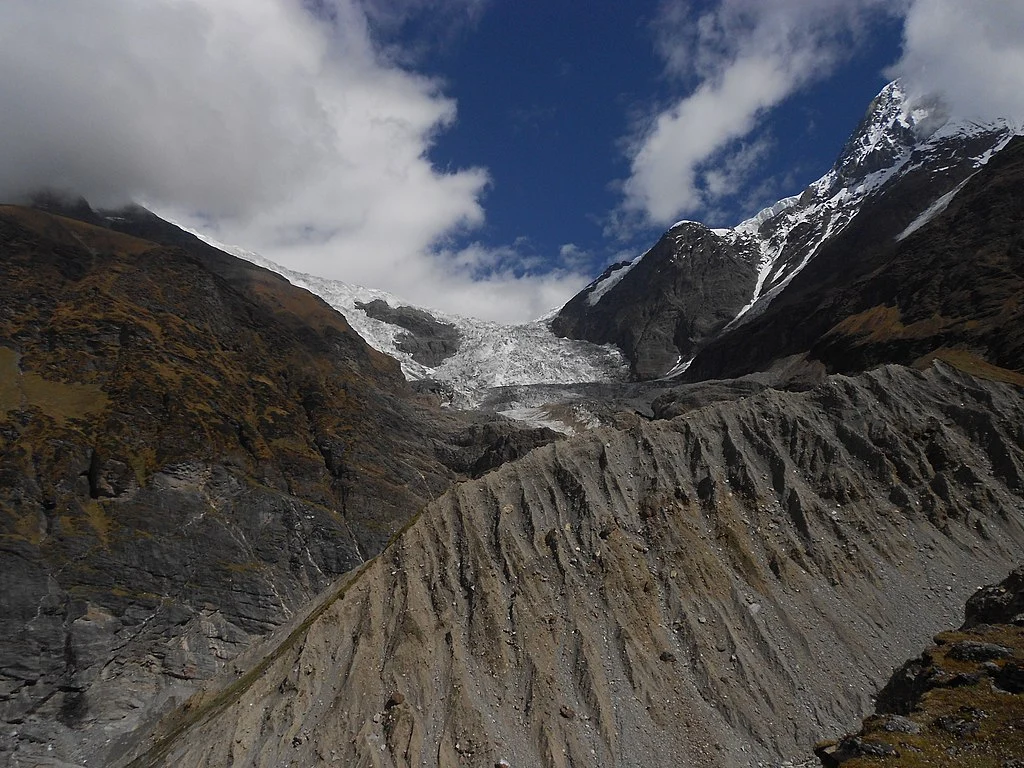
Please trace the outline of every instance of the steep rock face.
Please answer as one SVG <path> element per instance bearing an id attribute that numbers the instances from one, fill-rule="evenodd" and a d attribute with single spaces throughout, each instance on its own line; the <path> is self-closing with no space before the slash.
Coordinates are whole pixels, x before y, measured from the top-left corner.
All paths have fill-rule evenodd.
<path id="1" fill-rule="evenodd" d="M 894 673 L 877 698 L 876 714 L 866 720 L 860 732 L 820 746 L 815 750 L 825 768 L 866 768 L 872 766 L 944 765 L 950 768 L 986 766 L 1017 766 L 1024 753 L 1024 639 L 1024 570 L 1018 569 L 1000 584 L 981 589 L 967 601 L 965 624 L 956 631 L 942 632 L 934 638 L 935 644 L 918 657 L 904 664 Z"/>
<path id="2" fill-rule="evenodd" d="M 727 269 L 723 273 L 694 271 L 692 283 L 681 293 L 672 280 L 657 279 L 658 267 L 643 268 L 646 261 L 676 241 L 680 258 L 690 249 L 669 231 L 656 248 L 625 268 L 606 273 L 567 304 L 551 324 L 555 332 L 575 338 L 610 341 L 620 345 L 638 377 L 654 378 L 690 361 L 699 350 L 722 333 L 755 320 L 854 222 L 874 242 L 884 242 L 911 231 L 939 212 L 960 187 L 987 159 L 1002 148 L 1021 127 L 1002 121 L 984 125 L 949 121 L 940 104 L 911 104 L 897 81 L 881 91 L 829 172 L 797 196 L 786 198 L 732 229 L 702 230 L 687 222 L 676 226 L 717 238 L 725 260 L 744 265 L 741 270 Z M 702 318 L 695 333 L 662 334 L 661 343 L 649 348 L 634 341 L 645 336 L 647 327 L 673 326 L 677 317 Z M 841 277 L 857 266 L 858 255 L 850 250 L 843 264 L 830 264 L 831 276 Z M 644 282 L 636 278 L 638 271 L 648 276 Z M 638 301 L 646 310 L 639 312 L 633 307 Z"/>
<path id="3" fill-rule="evenodd" d="M 179 237 L 184 250 L 26 208 L 2 207 L 0 211 L 0 580 L 0 720 L 5 730 L 0 759 L 96 759 L 110 738 L 136 727 L 173 696 L 184 696 L 260 635 L 291 618 L 295 610 L 338 577 L 371 556 L 421 507 L 483 461 L 498 463 L 515 428 L 423 409 L 413 401 L 396 363 L 366 346 L 336 311 L 272 273 L 188 240 L 188 235 L 141 211 L 134 221 L 162 238 Z M 537 432 L 526 442 L 536 445 L 555 436 Z"/>
<path id="4" fill-rule="evenodd" d="M 700 343 L 722 329 L 747 302 L 756 280 L 759 252 L 748 242 L 714 232 L 699 224 L 686 222 L 673 227 L 637 264 L 610 274 L 603 280 L 618 279 L 613 288 L 595 295 L 601 284 L 601 278 L 571 300 L 552 320 L 552 330 L 558 335 L 617 345 L 631 362 L 631 371 L 635 378 L 648 379 L 664 374 L 684 359 L 689 359 Z"/>
<path id="5" fill-rule="evenodd" d="M 816 258 L 759 317 L 707 344 L 685 375 L 693 379 L 731 377 L 767 367 L 780 357 L 808 353 L 834 371 L 855 371 L 885 362 L 909 363 L 939 355 L 971 365 L 991 365 L 1024 371 L 1024 350 L 1021 339 L 1022 315 L 1017 299 L 1024 287 L 1024 194 L 1024 139 L 1016 138 L 989 161 L 931 221 L 899 239 L 906 229 L 906 218 L 893 214 L 911 205 L 898 188 L 870 203 L 843 234 L 833 239 Z"/>
<path id="6" fill-rule="evenodd" d="M 421 766 L 494 765 L 503 759 L 513 766 L 734 766 L 806 755 L 820 732 L 849 727 L 893 664 L 951 618 L 968 593 L 1015 561 L 1024 542 L 1024 449 L 1018 427 L 1024 417 L 1024 396 L 1013 386 L 982 382 L 940 365 L 924 374 L 888 367 L 855 378 L 837 377 L 804 394 L 769 392 L 620 431 L 604 429 L 541 449 L 442 496 L 384 553 L 334 590 L 290 635 L 251 658 L 245 672 L 214 687 L 169 718 L 130 765 L 285 765 Z"/>
<path id="7" fill-rule="evenodd" d="M 414 361 L 430 368 L 435 368 L 445 360 L 458 352 L 461 335 L 453 324 L 439 322 L 428 313 L 409 306 L 391 307 L 385 300 L 378 299 L 368 302 L 357 302 L 356 306 L 372 318 L 398 326 L 406 330 L 396 338 L 396 349 L 409 353 Z"/>

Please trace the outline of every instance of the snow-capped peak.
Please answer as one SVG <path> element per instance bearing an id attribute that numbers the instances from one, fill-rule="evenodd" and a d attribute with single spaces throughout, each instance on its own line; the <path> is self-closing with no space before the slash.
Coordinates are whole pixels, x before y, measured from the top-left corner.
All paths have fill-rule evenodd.
<path id="1" fill-rule="evenodd" d="M 826 241 L 841 232 L 853 219 L 870 197 L 885 190 L 895 181 L 913 171 L 929 175 L 936 197 L 922 205 L 922 212 L 936 215 L 952 198 L 964 181 L 1021 130 L 1021 126 L 1002 120 L 988 123 L 954 120 L 938 97 L 910 98 L 899 80 L 888 84 L 870 104 L 863 120 L 841 151 L 833 168 L 799 195 L 783 199 L 733 228 L 738 234 L 758 239 L 761 253 L 758 276 L 751 298 L 730 325 L 752 318 L 810 262 Z"/>

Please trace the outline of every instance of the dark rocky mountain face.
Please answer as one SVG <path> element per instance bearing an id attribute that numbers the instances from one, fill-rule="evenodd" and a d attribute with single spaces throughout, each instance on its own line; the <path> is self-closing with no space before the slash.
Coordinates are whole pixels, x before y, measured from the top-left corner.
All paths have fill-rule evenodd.
<path id="1" fill-rule="evenodd" d="M 392 307 L 385 301 L 378 299 L 370 302 L 362 303 L 357 302 L 356 306 L 366 312 L 368 316 L 403 328 L 404 332 L 400 333 L 395 346 L 400 350 L 410 353 L 414 361 L 430 367 L 436 367 L 458 351 L 461 334 L 452 324 L 440 322 L 428 313 L 413 307 L 406 306 Z"/>
<path id="2" fill-rule="evenodd" d="M 333 580 L 375 554 L 423 505 L 460 479 L 554 438 L 546 429 L 525 433 L 501 420 L 439 412 L 418 404 L 394 361 L 372 350 L 322 301 L 269 272 L 221 253 L 142 210 L 122 212 L 110 223 L 153 237 L 153 241 L 34 209 L 0 207 L 0 579 L 0 719 L 5 723 L 0 760 L 54 757 L 102 762 L 105 746 L 220 669 L 258 636 L 283 623 Z M 108 220 L 85 207 L 72 212 L 101 224 Z"/>
<path id="3" fill-rule="evenodd" d="M 615 343 L 625 352 L 635 377 L 644 380 L 663 375 L 684 359 L 689 359 L 700 344 L 724 328 L 747 302 L 756 281 L 758 252 L 751 242 L 736 242 L 715 234 L 702 225 L 687 222 L 673 228 L 596 303 L 593 289 L 581 292 L 562 308 L 551 324 L 555 334 L 606 344 Z"/>
<path id="4" fill-rule="evenodd" d="M 897 212 L 912 206 L 900 187 L 865 206 L 860 216 L 840 235 L 832 239 L 760 316 L 710 342 L 697 356 L 686 376 L 693 379 L 726 378 L 769 367 L 774 361 L 789 355 L 803 355 L 822 362 L 832 371 L 856 371 L 886 362 L 909 364 L 939 356 L 979 370 L 990 365 L 1024 372 L 1024 342 L 1021 335 L 1022 317 L 1018 299 L 1024 287 L 1024 139 L 1014 139 L 961 189 L 942 214 L 903 239 L 896 239 L 907 223 Z"/>
<path id="5" fill-rule="evenodd" d="M 797 197 L 787 198 L 732 229 L 711 229 L 685 222 L 670 229 L 655 248 L 628 267 L 604 274 L 567 304 L 551 324 L 557 334 L 619 345 L 631 363 L 634 376 L 643 380 L 663 376 L 693 359 L 708 360 L 701 350 L 753 322 L 790 291 L 788 286 L 842 240 L 852 242 L 846 230 L 856 226 L 859 248 L 887 244 L 940 209 L 981 164 L 1010 140 L 1015 128 L 1005 123 L 986 125 L 948 122 L 939 104 L 910 105 L 897 82 L 884 88 L 828 173 Z M 834 259 L 800 282 L 808 287 L 813 279 L 847 287 L 851 271 L 863 270 L 859 251 L 847 247 L 841 263 Z M 772 355 L 777 345 L 762 336 L 753 354 Z M 700 378 L 731 374 L 704 363 L 698 369 Z M 795 334 L 806 317 L 797 314 L 789 321 Z M 729 346 L 729 360 L 737 349 Z"/>

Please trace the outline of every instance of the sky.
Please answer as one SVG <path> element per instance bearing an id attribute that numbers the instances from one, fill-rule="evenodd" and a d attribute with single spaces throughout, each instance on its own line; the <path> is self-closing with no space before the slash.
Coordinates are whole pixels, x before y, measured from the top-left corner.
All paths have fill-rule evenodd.
<path id="1" fill-rule="evenodd" d="M 543 0 L 2 0 L 0 15 L 0 199 L 14 201 L 44 187 L 86 197 L 97 208 L 136 202 L 227 243 L 247 248 L 292 269 L 390 291 L 408 302 L 468 316 L 511 322 L 527 321 L 563 303 L 611 263 L 639 256 L 677 219 L 694 219 L 715 226 L 731 226 L 825 174 L 874 95 L 895 76 L 916 96 L 942 95 L 954 115 L 972 119 L 1024 118 L 1024 0 L 637 0 Z"/>

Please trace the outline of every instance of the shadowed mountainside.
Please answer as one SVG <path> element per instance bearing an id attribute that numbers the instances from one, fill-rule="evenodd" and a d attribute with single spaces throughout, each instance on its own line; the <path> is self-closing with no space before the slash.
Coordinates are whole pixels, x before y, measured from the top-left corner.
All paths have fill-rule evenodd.
<path id="1" fill-rule="evenodd" d="M 522 431 L 506 421 L 441 412 L 417 403 L 394 361 L 370 349 L 335 310 L 277 275 L 207 247 L 170 247 L 38 210 L 3 205 L 0 217 L 0 613 L 0 716 L 19 736 L 4 741 L 0 756 L 35 754 L 64 759 L 95 758 L 104 742 L 137 726 L 171 696 L 184 696 L 261 634 L 284 622 L 332 581 L 377 552 L 414 513 L 457 481 L 554 438 L 547 430 Z M 170 237 L 176 228 L 139 209 L 131 216 Z M 199 242 L 178 230 L 183 246 Z M 101 222 L 86 206 L 75 212 Z"/>
<path id="2" fill-rule="evenodd" d="M 1006 572 L 1023 545 L 1024 448 L 1020 434 L 1024 405 L 1021 390 L 936 366 L 924 374 L 892 366 L 852 378 L 836 376 L 808 393 L 767 392 L 623 430 L 602 429 L 539 449 L 437 499 L 381 556 L 335 587 L 320 606 L 285 639 L 247 658 L 247 671 L 211 687 L 165 721 L 159 735 L 131 765 L 285 765 L 417 766 L 494 765 L 501 759 L 513 766 L 738 766 L 808 754 L 820 733 L 850 727 L 893 665 L 953 617 L 978 582 Z"/>
<path id="3" fill-rule="evenodd" d="M 691 357 L 701 343 L 722 330 L 748 301 L 757 278 L 757 262 L 760 254 L 756 243 L 723 238 L 700 224 L 686 221 L 670 229 L 658 242 L 611 290 L 611 296 L 593 303 L 592 290 L 584 290 L 568 302 L 552 320 L 552 329 L 557 335 L 619 346 L 630 361 L 632 374 L 636 379 L 647 380 L 663 375 L 683 359 Z M 611 276 L 607 272 L 596 283 Z"/>
<path id="4" fill-rule="evenodd" d="M 654 248 L 632 263 L 614 265 L 571 300 L 552 320 L 552 330 L 561 335 L 617 344 L 630 361 L 634 377 L 641 380 L 676 374 L 692 360 L 687 380 L 733 377 L 765 368 L 776 359 L 807 351 L 820 335 L 852 313 L 848 305 L 867 298 L 858 282 L 892 257 L 897 236 L 908 235 L 938 213 L 972 176 L 985 174 L 984 162 L 1003 152 L 1020 127 L 1000 119 L 989 124 L 951 121 L 939 103 L 912 103 L 898 81 L 888 84 L 871 104 L 830 171 L 797 196 L 784 199 L 733 228 L 711 229 L 697 222 L 679 222 L 667 231 Z M 971 245 L 987 247 L 986 233 L 975 231 L 946 244 L 947 252 L 969 254 Z M 834 370 L 853 371 L 885 362 L 905 362 L 904 357 L 890 356 L 876 346 L 874 354 Z M 1000 229 L 1019 221 L 1008 197 L 990 215 Z M 923 269 L 922 279 L 937 277 L 928 259 L 919 264 L 907 252 L 908 271 Z M 956 337 L 956 314 L 942 328 L 947 338 Z M 891 272 L 873 290 L 892 294 Z M 897 338 L 920 340 L 921 327 L 914 327 Z M 929 312 L 935 308 L 934 296 L 912 311 Z M 995 285 L 997 295 L 1013 293 L 1014 285 Z M 948 283 L 959 288 L 963 270 Z M 757 322 L 764 311 L 771 313 L 770 322 Z"/>
<path id="5" fill-rule="evenodd" d="M 823 250 L 757 318 L 709 343 L 686 372 L 686 379 L 727 378 L 769 367 L 776 359 L 802 353 L 825 364 L 830 371 L 856 371 L 883 363 L 911 363 L 944 357 L 981 369 L 990 364 L 1024 373 L 1024 339 L 1018 331 L 1024 323 L 1020 301 L 1024 285 L 1024 138 L 1016 138 L 973 177 L 936 218 L 901 241 L 896 239 L 906 224 L 899 212 L 912 204 L 887 197 L 866 206 L 858 218 Z"/>

